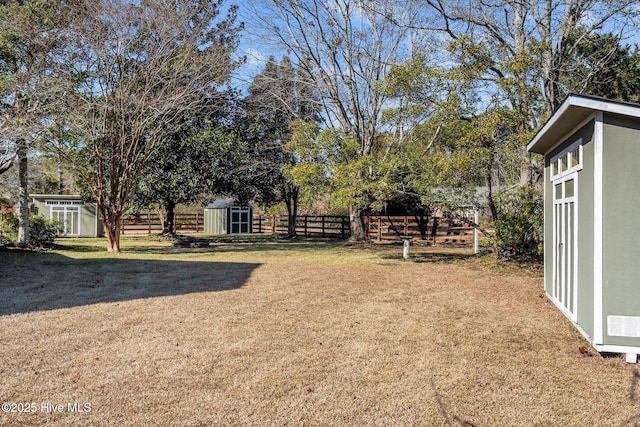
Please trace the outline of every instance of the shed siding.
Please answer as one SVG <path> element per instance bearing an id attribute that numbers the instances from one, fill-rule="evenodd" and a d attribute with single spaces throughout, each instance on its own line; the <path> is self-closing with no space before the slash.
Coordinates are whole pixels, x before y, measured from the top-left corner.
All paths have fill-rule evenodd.
<path id="1" fill-rule="evenodd" d="M 583 145 L 583 169 L 580 173 L 579 179 L 578 198 L 579 207 L 578 228 L 578 303 L 577 322 L 589 336 L 593 336 L 594 330 L 594 248 L 594 211 L 595 207 L 594 196 L 595 147 L 593 139 L 595 121 L 591 121 L 582 131 Z"/>
<path id="2" fill-rule="evenodd" d="M 40 215 L 41 215 L 50 220 L 50 210 L 48 206 L 46 206 L 45 201 L 42 199 L 33 199 L 33 207 L 39 216 Z"/>
<path id="3" fill-rule="evenodd" d="M 81 214 L 80 215 L 80 236 L 85 237 L 89 237 L 98 236 L 97 223 L 96 219 L 98 214 L 97 210 L 97 206 L 94 204 L 86 203 L 80 207 Z"/>
<path id="4" fill-rule="evenodd" d="M 607 316 L 639 316 L 640 284 L 638 265 L 640 258 L 640 247 L 637 236 L 637 219 L 640 214 L 640 169 L 637 164 L 640 157 L 640 122 L 605 113 L 604 122 L 604 171 L 603 220 L 604 224 L 603 233 L 603 296 L 604 332 L 607 333 Z M 605 335 L 605 343 L 614 345 L 640 346 L 640 338 L 616 337 Z"/>
<path id="5" fill-rule="evenodd" d="M 214 209 L 205 209 L 204 222 L 205 232 L 211 234 L 226 234 L 227 218 L 227 208 L 216 208 Z"/>
<path id="6" fill-rule="evenodd" d="M 553 246 L 553 238 L 549 238 L 548 236 L 553 236 L 553 185 L 550 180 L 551 174 L 550 162 L 551 156 L 545 156 L 544 185 L 544 235 L 545 237 L 543 242 L 544 274 L 545 290 L 548 294 L 552 294 L 553 280 L 553 267 L 554 261 L 553 254 L 555 249 Z"/>

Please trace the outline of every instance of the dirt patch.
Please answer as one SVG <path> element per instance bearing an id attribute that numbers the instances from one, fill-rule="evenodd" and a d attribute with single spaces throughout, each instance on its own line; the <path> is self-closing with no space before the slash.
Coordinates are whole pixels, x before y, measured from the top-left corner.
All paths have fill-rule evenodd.
<path id="1" fill-rule="evenodd" d="M 306 241 L 297 243 L 221 244 L 206 250 L 171 248 L 169 242 L 149 243 L 147 248 L 114 257 L 90 250 L 59 251 L 48 253 L 0 254 L 0 401 L 36 405 L 34 413 L 0 412 L 0 425 L 464 425 L 491 426 L 536 425 L 634 425 L 640 421 L 640 394 L 637 368 L 625 364 L 619 357 L 604 358 L 590 351 L 581 354 L 582 339 L 565 318 L 542 296 L 542 277 L 513 268 L 504 268 L 460 251 L 439 253 L 430 248 L 418 249 L 412 261 L 401 260 L 401 247 L 346 247 L 325 242 L 316 246 Z"/>

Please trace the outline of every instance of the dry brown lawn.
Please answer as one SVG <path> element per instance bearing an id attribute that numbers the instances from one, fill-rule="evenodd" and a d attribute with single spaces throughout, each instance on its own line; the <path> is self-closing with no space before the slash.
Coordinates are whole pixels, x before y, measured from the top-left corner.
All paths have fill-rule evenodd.
<path id="1" fill-rule="evenodd" d="M 584 357 L 579 350 L 584 341 L 542 293 L 542 274 L 503 266 L 486 257 L 477 258 L 462 250 L 414 248 L 412 261 L 401 260 L 401 246 L 343 246 L 338 243 L 301 241 L 285 242 L 219 243 L 210 249 L 173 249 L 166 242 L 131 238 L 125 241 L 125 252 L 115 257 L 101 251 L 103 243 L 96 240 L 69 240 L 61 242 L 74 248 L 43 253 L 0 252 L 0 400 L 9 411 L 35 409 L 35 413 L 0 412 L 0 426 L 38 425 L 185 425 L 266 425 L 585 426 L 631 426 L 640 425 L 640 373 L 618 357 L 603 357 L 590 350 Z M 77 404 L 82 413 L 70 411 L 68 404 Z"/>

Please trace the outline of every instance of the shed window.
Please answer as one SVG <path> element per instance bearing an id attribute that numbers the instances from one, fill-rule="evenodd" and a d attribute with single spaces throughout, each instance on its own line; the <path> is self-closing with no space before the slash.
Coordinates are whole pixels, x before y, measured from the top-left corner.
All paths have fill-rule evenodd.
<path id="1" fill-rule="evenodd" d="M 80 200 L 45 200 L 45 205 L 50 206 L 83 206 L 84 202 Z"/>
<path id="2" fill-rule="evenodd" d="M 567 175 L 571 173 L 576 172 L 582 169 L 583 153 L 582 139 L 579 139 L 559 154 L 552 158 L 550 165 L 551 179 L 554 180 Z"/>
<path id="3" fill-rule="evenodd" d="M 581 154 L 580 145 L 572 150 L 570 154 L 571 160 L 571 166 L 572 168 L 577 166 L 581 164 Z"/>
<path id="4" fill-rule="evenodd" d="M 574 195 L 574 180 L 569 180 L 565 181 L 565 192 L 564 197 L 566 198 L 573 197 Z"/>
<path id="5" fill-rule="evenodd" d="M 558 184 L 556 185 L 555 186 L 555 199 L 558 200 L 562 199 L 563 198 L 562 189 L 563 189 L 562 184 Z"/>

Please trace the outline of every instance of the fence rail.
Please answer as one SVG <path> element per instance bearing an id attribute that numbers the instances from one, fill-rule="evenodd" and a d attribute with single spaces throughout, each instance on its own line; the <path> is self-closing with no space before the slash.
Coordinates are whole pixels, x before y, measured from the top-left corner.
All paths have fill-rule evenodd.
<path id="1" fill-rule="evenodd" d="M 161 219 L 159 215 L 155 213 L 137 213 L 123 216 L 121 226 L 121 234 L 149 234 L 162 232 L 163 228 Z M 197 232 L 204 232 L 204 227 L 203 214 L 196 213 L 192 214 L 175 214 L 174 219 L 174 232 L 184 231 Z"/>
<path id="2" fill-rule="evenodd" d="M 433 244 L 451 244 L 474 245 L 474 233 L 473 220 L 460 217 L 449 216 L 437 217 L 407 216 L 372 216 L 366 217 L 366 227 L 369 238 L 381 241 L 398 240 L 402 238 L 410 237 L 414 240 L 424 241 Z"/>
<path id="3" fill-rule="evenodd" d="M 451 216 L 435 217 L 405 215 L 403 216 L 365 216 L 365 229 L 370 239 L 380 241 L 398 241 L 402 238 L 410 237 L 414 240 L 434 244 L 474 245 L 474 228 L 472 219 Z M 348 238 L 350 231 L 349 217 L 336 215 L 302 215 L 297 217 L 295 233 L 302 236 Z M 159 215 L 154 213 L 141 213 L 123 216 L 121 234 L 144 234 L 161 233 L 162 225 Z M 288 230 L 288 219 L 286 215 L 261 215 L 255 214 L 253 218 L 252 228 L 254 233 L 263 234 L 286 234 Z M 194 214 L 176 214 L 174 222 L 176 232 L 204 232 L 203 214 Z"/>
<path id="4" fill-rule="evenodd" d="M 347 216 L 333 215 L 320 215 L 316 216 L 308 215 L 298 216 L 296 222 L 296 234 L 304 236 L 329 237 L 339 237 L 344 239 L 349 236 L 349 221 Z M 253 220 L 253 233 L 263 233 L 284 234 L 288 233 L 288 217 L 281 215 L 254 215 Z"/>

